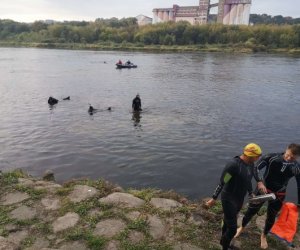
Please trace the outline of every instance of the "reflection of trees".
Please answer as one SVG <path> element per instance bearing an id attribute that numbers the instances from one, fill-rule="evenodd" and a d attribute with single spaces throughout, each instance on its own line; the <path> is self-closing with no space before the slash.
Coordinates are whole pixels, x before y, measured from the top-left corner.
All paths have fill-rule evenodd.
<path id="1" fill-rule="evenodd" d="M 138 126 L 140 127 L 141 126 L 140 123 L 141 117 L 140 112 L 133 112 L 132 119 L 134 121 L 134 125 L 135 127 Z"/>

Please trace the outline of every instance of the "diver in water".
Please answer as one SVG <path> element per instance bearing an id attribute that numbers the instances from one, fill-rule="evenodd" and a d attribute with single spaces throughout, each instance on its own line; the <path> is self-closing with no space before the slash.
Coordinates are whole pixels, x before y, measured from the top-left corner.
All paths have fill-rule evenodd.
<path id="1" fill-rule="evenodd" d="M 50 96 L 48 100 L 48 104 L 52 106 L 53 105 L 57 104 L 58 102 L 58 100 Z"/>
<path id="2" fill-rule="evenodd" d="M 63 98 L 63 100 L 70 100 L 70 96 Z"/>
<path id="3" fill-rule="evenodd" d="M 141 100 L 139 95 L 138 93 L 134 99 L 133 98 L 132 105 L 132 110 L 135 112 L 142 111 L 141 104 Z"/>
<path id="4" fill-rule="evenodd" d="M 91 115 L 98 109 L 96 109 L 91 105 L 90 105 L 88 110 L 88 114 L 89 112 Z"/>

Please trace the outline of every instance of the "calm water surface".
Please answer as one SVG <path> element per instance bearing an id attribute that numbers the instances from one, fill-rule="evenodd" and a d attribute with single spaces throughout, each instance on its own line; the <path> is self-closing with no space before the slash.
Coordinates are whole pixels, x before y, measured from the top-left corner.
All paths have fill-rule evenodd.
<path id="1" fill-rule="evenodd" d="M 225 163 L 230 158 L 241 153 L 241 147 L 250 142 L 255 142 L 261 145 L 265 153 L 282 151 L 289 142 L 300 142 L 300 117 L 299 113 L 300 95 L 300 58 L 281 55 L 255 54 L 251 55 L 245 54 L 200 53 L 160 54 L 53 50 L 0 48 L 0 112 L 1 116 L 0 135 L 0 168 L 5 170 L 17 167 L 26 169 L 33 175 L 41 175 L 46 169 L 52 169 L 58 181 L 85 176 L 95 179 L 102 177 L 126 187 L 154 187 L 166 189 L 173 189 L 192 198 L 200 198 L 211 194 L 216 186 Z M 131 111 L 131 101 L 138 92 L 141 96 L 144 112 L 138 117 L 133 117 Z M 129 60 L 139 65 L 138 69 L 116 70 L 114 64 L 118 59 Z M 53 109 L 49 109 L 47 100 L 50 95 L 59 99 L 71 95 L 71 101 L 61 101 Z M 101 111 L 91 116 L 87 112 L 89 102 Z M 293 179 L 289 189 L 291 200 L 296 199 L 295 182 Z M 104 111 L 108 106 L 112 106 L 112 112 Z"/>

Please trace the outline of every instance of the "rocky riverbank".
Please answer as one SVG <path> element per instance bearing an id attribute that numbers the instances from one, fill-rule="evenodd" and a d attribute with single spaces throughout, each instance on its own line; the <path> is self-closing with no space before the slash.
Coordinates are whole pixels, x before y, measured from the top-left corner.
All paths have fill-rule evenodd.
<path id="1" fill-rule="evenodd" d="M 219 245 L 220 229 L 222 214 L 220 203 L 215 207 L 209 210 L 204 209 L 201 201 L 197 202 L 188 200 L 172 191 L 164 191 L 153 189 L 133 190 L 135 189 L 124 190 L 120 187 L 103 180 L 94 181 L 87 179 L 73 180 L 60 185 L 54 181 L 54 176 L 50 171 L 41 179 L 31 177 L 19 170 L 0 174 L 0 250 L 14 250 L 18 249 L 37 250 L 52 250 L 56 249 L 65 250 L 105 249 L 110 250 L 118 249 L 143 250 L 153 249 L 162 250 L 182 250 L 221 249 Z M 264 215 L 257 217 L 248 228 L 248 229 L 234 244 L 237 248 L 246 250 L 259 249 L 260 228 L 264 219 Z M 270 236 L 269 241 L 270 245 L 269 249 L 289 249 L 286 245 Z M 299 235 L 297 234 L 295 244 L 300 246 Z"/>

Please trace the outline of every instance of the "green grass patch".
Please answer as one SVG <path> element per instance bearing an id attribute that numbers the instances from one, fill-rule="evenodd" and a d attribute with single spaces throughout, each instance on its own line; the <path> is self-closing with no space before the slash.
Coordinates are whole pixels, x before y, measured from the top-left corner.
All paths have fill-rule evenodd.
<path id="1" fill-rule="evenodd" d="M 0 225 L 4 225 L 10 223 L 12 221 L 9 216 L 8 214 L 10 211 L 10 209 L 6 207 L 2 206 L 0 206 Z"/>
<path id="2" fill-rule="evenodd" d="M 102 237 L 98 236 L 95 236 L 91 234 L 87 235 L 85 239 L 89 248 L 92 250 L 96 250 L 103 249 L 105 245 L 107 242 L 107 240 Z"/>
<path id="3" fill-rule="evenodd" d="M 25 226 L 29 226 L 39 223 L 39 220 L 37 219 L 26 219 L 24 220 L 15 220 L 14 224 L 22 227 Z"/>
<path id="4" fill-rule="evenodd" d="M 26 177 L 26 175 L 21 169 L 17 169 L 11 172 L 8 172 L 2 173 L 2 175 L 0 179 L 0 186 L 4 186 L 13 185 L 17 183 L 18 183 L 18 178 L 22 178 Z"/>
<path id="5" fill-rule="evenodd" d="M 128 193 L 129 193 L 137 197 L 146 201 L 150 201 L 153 197 L 157 196 L 157 194 L 161 191 L 157 189 L 148 188 L 146 189 L 137 190 L 133 189 L 128 189 Z"/>
<path id="6" fill-rule="evenodd" d="M 136 220 L 135 220 L 130 223 L 129 222 L 128 228 L 134 230 L 139 231 L 145 233 L 147 233 L 149 230 L 149 226 L 147 221 L 142 219 L 138 219 Z"/>
<path id="7" fill-rule="evenodd" d="M 210 211 L 216 214 L 220 214 L 223 213 L 223 210 L 221 201 L 217 200 L 215 204 L 215 205 L 210 208 L 209 207 L 209 211 Z"/>
<path id="8" fill-rule="evenodd" d="M 73 192 L 73 187 L 61 187 L 63 188 L 58 188 L 55 193 L 56 195 L 63 196 L 67 196 L 72 190 Z"/>
<path id="9" fill-rule="evenodd" d="M 23 240 L 22 240 L 20 244 L 22 249 L 28 248 L 32 246 L 34 243 L 36 239 L 34 236 L 29 236 L 27 237 Z"/>
<path id="10" fill-rule="evenodd" d="M 39 200 L 44 197 L 47 193 L 47 190 L 45 189 L 35 189 L 30 187 L 26 187 L 22 185 L 16 185 L 15 188 L 16 190 L 22 192 L 26 192 L 29 196 L 30 194 L 31 199 L 34 200 Z"/>

